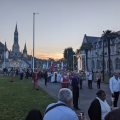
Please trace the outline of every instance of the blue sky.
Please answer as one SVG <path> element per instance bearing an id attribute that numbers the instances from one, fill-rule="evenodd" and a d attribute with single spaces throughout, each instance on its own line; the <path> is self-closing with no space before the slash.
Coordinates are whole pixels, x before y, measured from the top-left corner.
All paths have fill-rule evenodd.
<path id="1" fill-rule="evenodd" d="M 85 33 L 89 36 L 96 36 L 100 37 L 102 33 L 103 30 L 105 30 L 109 29 L 115 31 L 119 31 L 120 29 L 119 25 L 120 21 L 120 1 L 118 0 L 63 0 L 0 0 L 0 40 L 3 44 L 6 38 L 7 45 L 9 50 L 12 49 L 14 34 L 15 26 L 17 21 L 18 30 L 19 34 L 19 39 L 20 51 L 23 50 L 26 41 L 28 53 L 31 54 L 32 49 L 33 33 L 33 12 L 40 13 L 37 15 L 35 15 L 35 56 L 39 57 L 40 58 L 56 58 L 54 59 L 62 58 L 64 49 L 68 47 L 73 47 L 74 51 L 75 50 L 80 47 Z"/>

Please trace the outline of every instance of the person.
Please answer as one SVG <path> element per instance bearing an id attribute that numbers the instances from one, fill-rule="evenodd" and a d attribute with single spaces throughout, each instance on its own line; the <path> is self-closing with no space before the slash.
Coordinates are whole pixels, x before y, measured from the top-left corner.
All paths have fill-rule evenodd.
<path id="1" fill-rule="evenodd" d="M 88 74 L 88 87 L 89 89 L 93 89 L 92 86 L 92 74 L 91 69 Z"/>
<path id="2" fill-rule="evenodd" d="M 62 88 L 68 88 L 69 84 L 69 79 L 66 72 L 65 74 L 64 72 L 64 76 L 62 77 L 61 78 L 61 84 Z"/>
<path id="3" fill-rule="evenodd" d="M 114 107 L 117 107 L 117 104 L 120 92 L 120 80 L 118 76 L 118 72 L 116 72 L 118 71 L 114 72 L 113 78 L 112 76 L 109 81 L 109 85 L 112 96 L 113 98 L 114 96 L 114 102 L 113 103 Z"/>
<path id="4" fill-rule="evenodd" d="M 100 89 L 100 86 L 102 75 L 100 70 L 99 69 L 97 74 L 96 72 L 97 85 L 97 88 Z"/>
<path id="5" fill-rule="evenodd" d="M 89 70 L 88 72 L 88 70 L 85 72 L 86 76 L 86 81 L 88 81 Z"/>
<path id="6" fill-rule="evenodd" d="M 54 83 L 57 83 L 57 77 L 58 79 L 57 75 L 58 77 L 57 72 L 55 72 L 54 75 L 54 79 L 55 79 Z"/>
<path id="7" fill-rule="evenodd" d="M 7 70 L 7 68 L 4 68 L 3 71 L 4 76 L 6 76 Z"/>
<path id="8" fill-rule="evenodd" d="M 8 73 L 7 73 L 9 77 L 10 71 L 12 69 L 8 68 Z"/>
<path id="9" fill-rule="evenodd" d="M 120 120 L 120 108 L 118 109 L 116 109 L 111 111 L 105 116 L 105 120 Z"/>
<path id="10" fill-rule="evenodd" d="M 23 71 L 21 67 L 19 73 L 20 71 L 20 80 L 24 79 L 23 78 Z"/>
<path id="11" fill-rule="evenodd" d="M 38 85 L 38 78 L 39 76 L 37 71 L 36 68 L 34 73 L 33 71 L 32 78 L 34 82 L 33 84 L 33 88 L 36 88 L 36 90 L 39 90 Z"/>
<path id="12" fill-rule="evenodd" d="M 14 76 L 14 71 L 12 67 L 10 73 L 11 74 L 11 78 L 10 82 L 13 82 Z"/>
<path id="13" fill-rule="evenodd" d="M 110 113 L 111 108 L 110 107 L 106 101 L 105 98 L 106 100 L 106 95 L 104 91 L 103 90 L 99 90 L 97 93 L 97 95 L 96 99 L 93 100 L 88 110 L 88 113 L 90 120 L 104 120 L 104 118 L 109 111 Z"/>
<path id="14" fill-rule="evenodd" d="M 45 86 L 47 86 L 47 76 L 48 78 L 47 70 L 45 70 L 43 76 L 45 80 Z"/>
<path id="15" fill-rule="evenodd" d="M 57 72 L 55 72 L 51 71 L 51 82 L 57 83 L 57 75 L 58 77 Z"/>
<path id="16" fill-rule="evenodd" d="M 53 103 L 47 106 L 43 119 L 44 120 L 79 120 L 77 114 L 70 108 L 72 105 L 72 96 L 73 98 L 72 93 L 72 91 L 70 89 L 66 88 L 62 88 L 62 90 L 61 88 L 58 94 L 58 101 L 57 103 Z"/>
<path id="17" fill-rule="evenodd" d="M 16 76 L 18 76 L 18 69 L 16 69 Z"/>
<path id="18" fill-rule="evenodd" d="M 55 72 L 51 71 L 51 82 L 54 82 L 54 73 Z"/>
<path id="19" fill-rule="evenodd" d="M 41 110 L 36 109 L 32 109 L 32 111 L 31 109 L 25 119 L 26 120 L 43 120 L 43 117 L 40 111 Z"/>
<path id="20" fill-rule="evenodd" d="M 28 68 L 25 72 L 25 76 L 26 74 L 25 78 L 28 79 L 29 75 L 29 71 Z"/>
<path id="21" fill-rule="evenodd" d="M 76 110 L 80 110 L 80 108 L 78 106 L 79 93 L 80 85 L 79 79 L 77 73 L 75 73 L 73 79 L 72 80 L 72 84 L 73 98 L 73 103 L 74 107 Z"/>
<path id="22" fill-rule="evenodd" d="M 57 80 L 57 82 L 61 82 L 61 75 L 59 71 L 57 77 L 58 77 Z"/>
<path id="23" fill-rule="evenodd" d="M 80 86 L 80 89 L 83 89 L 83 84 L 82 86 L 83 80 L 82 73 L 79 73 Z"/>

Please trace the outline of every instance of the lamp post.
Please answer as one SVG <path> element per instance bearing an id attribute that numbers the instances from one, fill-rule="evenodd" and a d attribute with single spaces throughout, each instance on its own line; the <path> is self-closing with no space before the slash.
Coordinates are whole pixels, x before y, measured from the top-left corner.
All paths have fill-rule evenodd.
<path id="1" fill-rule="evenodd" d="M 5 43 L 4 45 L 4 69 L 5 67 Z"/>
<path id="2" fill-rule="evenodd" d="M 102 66 L 103 70 L 102 72 L 103 78 L 103 82 L 104 80 L 104 38 L 106 37 L 103 37 L 103 57 L 102 55 L 103 59 Z M 104 32 L 104 31 L 103 30 L 103 32 Z"/>
<path id="3" fill-rule="evenodd" d="M 34 47 L 35 35 L 35 14 L 40 14 L 38 13 L 33 13 L 33 73 L 34 71 Z"/>
<path id="4" fill-rule="evenodd" d="M 107 38 L 108 44 L 108 63 L 109 73 L 109 77 L 111 77 L 111 65 L 110 52 L 110 38 Z"/>

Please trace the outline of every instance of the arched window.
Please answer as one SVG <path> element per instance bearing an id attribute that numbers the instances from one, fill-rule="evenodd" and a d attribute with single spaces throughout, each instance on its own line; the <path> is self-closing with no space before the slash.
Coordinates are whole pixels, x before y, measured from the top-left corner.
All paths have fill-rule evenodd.
<path id="1" fill-rule="evenodd" d="M 100 62 L 101 61 L 97 60 L 96 67 L 96 69 L 100 69 Z"/>
<path id="2" fill-rule="evenodd" d="M 120 69 L 120 59 L 118 58 L 116 58 L 115 61 L 115 67 L 116 69 Z"/>
<path id="3" fill-rule="evenodd" d="M 95 69 L 95 64 L 93 59 L 92 62 L 92 69 Z"/>

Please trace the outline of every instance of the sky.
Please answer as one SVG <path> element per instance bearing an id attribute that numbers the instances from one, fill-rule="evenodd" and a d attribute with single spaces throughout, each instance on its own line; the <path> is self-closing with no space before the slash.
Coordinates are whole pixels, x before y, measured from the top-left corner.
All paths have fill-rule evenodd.
<path id="1" fill-rule="evenodd" d="M 115 31 L 119 31 L 120 29 L 120 0 L 0 0 L 0 42 L 4 43 L 6 41 L 8 49 L 12 49 L 13 42 L 14 38 L 14 34 L 16 23 L 17 23 L 18 30 L 19 36 L 19 41 L 20 51 L 22 51 L 26 42 L 28 54 L 32 55 L 33 45 L 33 13 L 40 13 L 35 15 L 35 56 L 42 59 L 46 59 L 51 58 L 58 59 L 63 58 L 63 53 L 65 48 L 72 47 L 74 51 L 80 47 L 85 34 L 89 36 L 93 36 L 100 37 L 103 32 L 104 31 L 108 29 Z"/>

